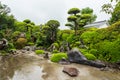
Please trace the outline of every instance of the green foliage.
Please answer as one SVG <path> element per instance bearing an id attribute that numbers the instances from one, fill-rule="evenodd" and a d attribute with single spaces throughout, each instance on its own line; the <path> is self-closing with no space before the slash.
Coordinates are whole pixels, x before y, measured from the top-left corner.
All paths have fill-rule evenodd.
<path id="1" fill-rule="evenodd" d="M 81 42 L 80 44 L 80 41 L 76 41 L 78 42 L 75 42 L 75 46 L 80 46 Z"/>
<path id="2" fill-rule="evenodd" d="M 53 45 L 57 48 L 59 48 L 59 44 L 57 43 L 53 43 Z"/>
<path id="3" fill-rule="evenodd" d="M 63 34 L 62 35 L 62 39 L 66 41 L 66 38 L 70 35 L 66 33 L 65 33 Z"/>
<path id="4" fill-rule="evenodd" d="M 27 41 L 27 39 L 23 38 L 18 38 L 16 42 L 16 48 L 21 49 L 26 45 Z"/>
<path id="5" fill-rule="evenodd" d="M 119 16 L 120 12 L 119 9 L 120 11 L 120 2 L 118 2 L 115 7 L 112 13 L 112 18 L 111 16 L 110 22 L 111 24 L 116 22 L 120 20 L 120 14 Z"/>
<path id="6" fill-rule="evenodd" d="M 8 43 L 8 48 L 10 49 L 14 49 L 15 47 L 13 43 Z"/>
<path id="7" fill-rule="evenodd" d="M 7 14 L 10 13 L 10 8 L 6 5 L 5 5 L 0 2 L 0 30 L 3 30 L 10 29 L 14 30 L 14 25 L 15 19 L 13 15 Z"/>
<path id="8" fill-rule="evenodd" d="M 15 29 L 16 31 L 25 32 L 26 31 L 25 24 L 26 26 L 25 22 L 21 22 L 15 21 Z"/>
<path id="9" fill-rule="evenodd" d="M 97 42 L 97 37 L 99 34 L 95 31 L 87 31 L 85 32 L 80 36 L 86 44 L 93 43 Z"/>
<path id="10" fill-rule="evenodd" d="M 52 53 L 59 53 L 59 51 L 57 50 L 53 50 Z"/>
<path id="11" fill-rule="evenodd" d="M 86 49 L 79 49 L 80 52 L 85 55 L 86 54 L 88 53 L 88 50 Z"/>
<path id="12" fill-rule="evenodd" d="M 77 20 L 77 17 L 73 15 L 69 16 L 68 19 L 67 17 L 68 21 L 73 21 Z"/>
<path id="13" fill-rule="evenodd" d="M 68 12 L 68 14 L 76 14 L 80 12 L 79 8 L 71 8 Z"/>
<path id="14" fill-rule="evenodd" d="M 49 59 L 53 62 L 58 62 L 63 58 L 67 59 L 68 58 L 66 53 L 55 53 L 57 54 L 52 54 L 51 58 Z"/>
<path id="15" fill-rule="evenodd" d="M 81 12 L 83 14 L 89 14 L 93 13 L 93 9 L 92 9 L 88 7 L 84 8 L 83 8 Z"/>
<path id="16" fill-rule="evenodd" d="M 92 54 L 88 53 L 84 55 L 86 56 L 85 57 L 89 60 L 96 60 L 96 57 Z"/>
<path id="17" fill-rule="evenodd" d="M 32 42 L 28 42 L 27 45 L 29 46 L 31 46 L 36 45 Z"/>
<path id="18" fill-rule="evenodd" d="M 55 20 L 49 20 L 46 25 L 48 26 L 44 26 L 43 30 L 45 33 L 46 37 L 46 41 L 48 41 L 50 45 L 56 41 L 57 37 L 58 28 L 60 25 L 59 21 Z M 46 32 L 47 30 L 47 34 Z"/>
<path id="19" fill-rule="evenodd" d="M 27 23 L 31 23 L 31 20 L 27 19 L 26 18 L 23 22 Z"/>
<path id="20" fill-rule="evenodd" d="M 72 9 L 68 10 L 68 14 L 70 14 L 70 15 L 67 19 L 69 23 L 68 23 L 65 25 L 70 27 L 71 30 L 72 28 L 75 32 L 75 35 L 77 35 L 77 30 L 79 30 L 83 28 L 83 26 L 85 26 L 87 24 L 94 22 L 96 20 L 97 16 L 93 14 L 93 9 L 92 9 L 88 7 L 87 8 L 83 8 L 80 13 L 80 10 L 77 8 L 70 8 Z"/>
<path id="21" fill-rule="evenodd" d="M 96 49 L 92 49 L 88 51 L 90 52 L 88 53 L 90 53 L 96 56 L 97 57 L 99 55 L 97 50 Z"/>
<path id="22" fill-rule="evenodd" d="M 38 54 L 44 54 L 46 52 L 43 50 L 35 50 L 35 53 Z"/>
<path id="23" fill-rule="evenodd" d="M 47 24 L 52 30 L 56 30 L 60 25 L 59 21 L 55 20 L 49 20 L 47 23 Z"/>
<path id="24" fill-rule="evenodd" d="M 111 62 L 116 62 L 120 60 L 119 54 L 120 56 L 120 51 L 119 47 L 120 47 L 119 45 L 120 37 L 119 31 L 120 33 L 120 23 L 119 21 L 115 23 L 109 27 L 104 29 L 92 30 L 85 31 L 80 37 L 82 38 L 85 43 L 88 48 L 89 46 L 89 50 L 88 53 L 90 53 L 96 56 L 98 59 Z"/>

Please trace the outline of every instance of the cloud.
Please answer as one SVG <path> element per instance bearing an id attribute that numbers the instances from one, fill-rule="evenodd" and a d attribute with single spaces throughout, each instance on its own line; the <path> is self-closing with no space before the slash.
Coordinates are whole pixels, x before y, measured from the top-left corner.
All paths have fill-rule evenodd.
<path id="1" fill-rule="evenodd" d="M 29 19 L 37 24 L 43 24 L 47 22 L 49 20 L 54 19 L 58 20 L 61 24 L 61 29 L 65 29 L 66 27 L 64 26 L 67 21 L 67 16 L 68 16 L 67 12 L 70 8 L 75 7 L 82 9 L 82 8 L 89 7 L 94 9 L 95 14 L 99 15 L 98 16 L 98 17 L 97 21 L 104 20 L 104 19 L 108 19 L 109 17 L 109 16 L 102 13 L 100 13 L 101 7 L 104 3 L 108 3 L 110 1 L 108 0 L 1 0 L 2 2 L 3 3 L 7 5 L 11 8 L 12 12 L 12 13 L 17 19 L 21 21 L 28 18 Z"/>

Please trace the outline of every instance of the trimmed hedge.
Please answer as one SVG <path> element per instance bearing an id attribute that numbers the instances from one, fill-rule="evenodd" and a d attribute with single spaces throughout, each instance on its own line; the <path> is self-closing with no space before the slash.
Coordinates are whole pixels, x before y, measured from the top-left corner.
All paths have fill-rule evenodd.
<path id="1" fill-rule="evenodd" d="M 44 54 L 46 52 L 43 50 L 35 50 L 35 53 L 38 54 Z"/>
<path id="2" fill-rule="evenodd" d="M 59 53 L 55 54 L 52 54 L 51 58 L 49 59 L 53 62 L 58 62 L 63 58 L 67 59 L 68 58 L 66 53 Z"/>

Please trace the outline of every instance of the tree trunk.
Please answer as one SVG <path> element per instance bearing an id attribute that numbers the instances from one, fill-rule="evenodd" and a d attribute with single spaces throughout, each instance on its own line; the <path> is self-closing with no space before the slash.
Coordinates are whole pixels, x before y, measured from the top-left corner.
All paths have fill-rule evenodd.
<path id="1" fill-rule="evenodd" d="M 77 22 L 75 20 L 75 36 L 77 36 Z"/>

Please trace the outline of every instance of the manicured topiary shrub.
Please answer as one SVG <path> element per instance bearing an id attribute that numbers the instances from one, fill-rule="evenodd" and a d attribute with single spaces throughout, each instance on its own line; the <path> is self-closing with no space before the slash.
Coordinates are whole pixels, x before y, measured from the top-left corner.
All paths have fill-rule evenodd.
<path id="1" fill-rule="evenodd" d="M 27 43 L 27 39 L 23 38 L 18 38 L 16 42 L 16 47 L 19 49 L 23 49 L 21 48 L 25 47 L 26 43 Z"/>
<path id="2" fill-rule="evenodd" d="M 43 50 L 36 50 L 35 53 L 38 54 L 44 54 L 46 52 Z"/>
<path id="3" fill-rule="evenodd" d="M 96 57 L 92 54 L 88 53 L 84 55 L 86 56 L 85 57 L 89 60 L 96 60 Z"/>
<path id="4" fill-rule="evenodd" d="M 63 58 L 67 59 L 68 58 L 66 53 L 59 53 L 55 54 L 52 54 L 51 58 L 49 59 L 53 62 L 58 62 Z"/>

